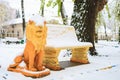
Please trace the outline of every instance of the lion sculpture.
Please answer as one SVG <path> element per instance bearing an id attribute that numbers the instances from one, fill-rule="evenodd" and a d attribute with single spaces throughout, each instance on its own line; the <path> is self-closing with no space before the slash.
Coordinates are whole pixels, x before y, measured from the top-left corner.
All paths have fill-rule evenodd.
<path id="1" fill-rule="evenodd" d="M 18 55 L 14 60 L 15 63 L 9 66 L 8 69 L 10 71 L 17 72 L 21 72 L 23 75 L 31 77 L 40 77 L 45 76 L 49 74 L 50 74 L 50 73 L 49 69 L 47 69 L 43 66 L 44 50 L 46 42 L 47 29 L 45 19 L 44 21 L 43 17 L 39 16 L 35 16 L 35 14 L 29 21 L 27 24 L 26 29 L 26 45 L 24 51 L 22 55 Z M 23 60 L 26 65 L 26 67 L 22 67 L 19 65 Z"/>

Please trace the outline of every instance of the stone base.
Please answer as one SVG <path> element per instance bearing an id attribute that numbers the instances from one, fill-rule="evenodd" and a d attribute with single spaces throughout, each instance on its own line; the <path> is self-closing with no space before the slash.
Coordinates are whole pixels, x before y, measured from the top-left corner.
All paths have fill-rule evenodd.
<path id="1" fill-rule="evenodd" d="M 48 69 L 47 69 L 40 71 L 30 71 L 25 69 L 17 68 L 10 68 L 9 66 L 8 71 L 17 72 L 22 74 L 27 77 L 38 78 L 46 76 L 50 74 L 50 70 Z"/>

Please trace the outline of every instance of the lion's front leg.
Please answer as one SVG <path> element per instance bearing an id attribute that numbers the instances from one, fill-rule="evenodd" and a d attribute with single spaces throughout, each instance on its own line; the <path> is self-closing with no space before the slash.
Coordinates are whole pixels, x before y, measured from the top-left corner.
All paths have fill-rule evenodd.
<path id="1" fill-rule="evenodd" d="M 35 65 L 38 71 L 44 70 L 45 68 L 43 65 L 44 52 L 44 50 L 40 50 L 39 54 L 38 52 L 35 59 Z"/>
<path id="2" fill-rule="evenodd" d="M 35 55 L 36 57 L 35 52 L 36 51 L 31 51 L 29 55 L 29 62 L 28 66 L 29 64 L 28 68 L 29 66 L 29 70 L 33 71 L 37 71 L 38 70 L 34 67 Z"/>
<path id="3" fill-rule="evenodd" d="M 36 71 L 38 70 L 34 67 L 35 55 L 36 57 L 35 49 L 34 45 L 32 43 L 32 41 L 31 43 L 28 39 L 26 45 L 24 52 L 24 60 L 26 64 L 27 69 L 31 71 Z"/>

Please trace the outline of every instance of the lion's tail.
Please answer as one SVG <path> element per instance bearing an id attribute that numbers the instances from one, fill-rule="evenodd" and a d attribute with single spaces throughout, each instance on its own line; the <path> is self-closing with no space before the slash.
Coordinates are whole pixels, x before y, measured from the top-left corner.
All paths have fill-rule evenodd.
<path id="1" fill-rule="evenodd" d="M 15 57 L 14 62 L 14 64 L 9 65 L 8 69 L 11 68 L 15 68 L 19 66 L 19 65 L 23 60 L 23 55 L 17 55 L 19 56 Z"/>

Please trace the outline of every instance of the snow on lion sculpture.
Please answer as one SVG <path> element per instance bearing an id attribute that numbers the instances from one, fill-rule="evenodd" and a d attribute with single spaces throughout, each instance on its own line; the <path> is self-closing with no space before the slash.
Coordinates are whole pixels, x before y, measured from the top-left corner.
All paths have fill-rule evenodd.
<path id="1" fill-rule="evenodd" d="M 44 51 L 45 46 L 46 42 L 46 38 L 47 30 L 46 23 L 43 17 L 42 17 L 38 15 L 33 15 L 35 16 L 32 16 L 27 24 L 26 29 L 26 44 L 23 54 L 17 56 L 14 60 L 15 63 L 10 65 L 9 64 L 8 71 L 19 72 L 26 76 L 31 77 L 32 77 L 36 78 L 45 76 L 50 74 L 50 70 L 45 68 L 43 65 Z M 20 64 L 23 60 L 24 62 L 26 66 L 27 67 L 21 67 Z"/>

